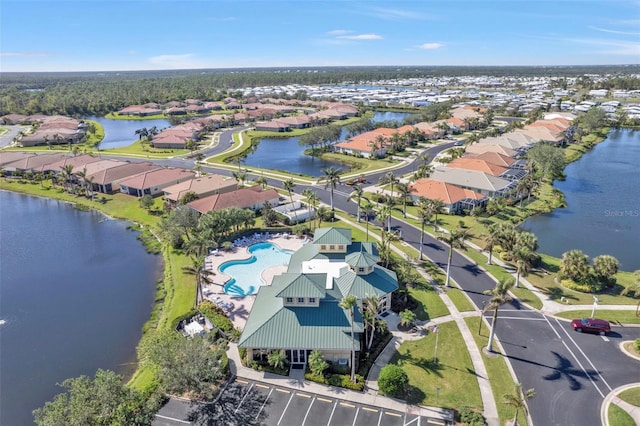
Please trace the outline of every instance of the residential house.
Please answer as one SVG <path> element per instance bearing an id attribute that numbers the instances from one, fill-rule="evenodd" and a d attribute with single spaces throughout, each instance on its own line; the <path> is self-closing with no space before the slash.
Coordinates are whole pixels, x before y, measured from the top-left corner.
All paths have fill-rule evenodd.
<path id="1" fill-rule="evenodd" d="M 445 167 L 436 167 L 430 177 L 431 179 L 456 185 L 464 188 L 469 189 L 489 197 L 500 196 L 505 196 L 510 190 L 516 186 L 516 183 L 503 178 L 493 176 L 479 171 Z"/>
<path id="2" fill-rule="evenodd" d="M 224 209 L 234 207 L 243 209 L 246 208 L 254 210 L 258 210 L 263 207 L 266 202 L 275 207 L 280 204 L 280 196 L 275 189 L 264 189 L 258 185 L 251 187 L 238 189 L 234 191 L 211 195 L 188 203 L 187 206 L 200 213 L 205 214 L 211 211 Z"/>
<path id="3" fill-rule="evenodd" d="M 474 154 L 481 154 L 487 152 L 495 152 L 506 156 L 515 158 L 518 154 L 518 152 L 512 149 L 499 144 L 493 143 L 480 143 L 476 142 L 467 146 L 465 149 L 465 153 Z"/>
<path id="4" fill-rule="evenodd" d="M 17 172 L 15 171 L 28 172 L 40 172 L 42 167 L 48 164 L 53 163 L 65 158 L 65 154 L 59 153 L 53 154 L 41 154 L 35 155 L 33 154 L 7 163 L 3 165 L 4 170 L 10 174 Z"/>
<path id="5" fill-rule="evenodd" d="M 120 192 L 137 197 L 148 195 L 155 196 L 161 194 L 164 188 L 177 184 L 186 180 L 194 179 L 196 173 L 177 168 L 163 168 L 142 173 L 120 182 Z"/>
<path id="6" fill-rule="evenodd" d="M 422 197 L 431 200 L 439 200 L 443 202 L 444 206 L 444 211 L 450 214 L 457 214 L 461 213 L 465 210 L 472 210 L 478 206 L 484 205 L 489 198 L 485 195 L 481 194 L 470 189 L 466 189 L 456 185 L 427 178 L 423 178 L 417 180 L 410 185 L 410 195 L 415 202 Z"/>
<path id="7" fill-rule="evenodd" d="M 170 207 L 176 207 L 182 198 L 188 193 L 194 193 L 199 198 L 203 198 L 212 195 L 234 191 L 238 188 L 238 182 L 234 179 L 230 177 L 214 174 L 212 174 L 189 180 L 164 188 L 164 199 Z"/>
<path id="8" fill-rule="evenodd" d="M 246 350 L 248 359 L 254 359 L 274 351 L 283 350 L 292 366 L 304 368 L 311 350 L 319 350 L 327 361 L 339 365 L 350 365 L 351 350 L 361 351 L 364 337 L 364 328 L 362 316 L 357 306 L 353 311 L 354 342 L 351 338 L 351 312 L 340 308 L 340 300 L 349 295 L 355 296 L 360 307 L 368 297 L 376 297 L 380 302 L 382 312 L 390 309 L 392 292 L 398 288 L 396 273 L 377 264 L 380 260 L 374 243 L 352 241 L 351 230 L 342 228 L 319 228 L 315 231 L 313 241 L 292 254 L 286 273 L 274 276 L 271 285 L 260 287 L 246 324 L 237 346 Z"/>
<path id="9" fill-rule="evenodd" d="M 133 163 L 124 162 L 126 163 L 114 167 L 91 173 L 87 173 L 87 177 L 92 180 L 93 191 L 108 194 L 120 191 L 120 182 L 130 179 L 137 175 L 156 170 L 160 170 L 162 168 L 149 162 Z"/>
<path id="10" fill-rule="evenodd" d="M 283 122 L 279 119 L 275 120 L 260 122 L 255 123 L 255 130 L 258 131 L 285 132 L 290 131 L 290 127 L 288 123 Z"/>

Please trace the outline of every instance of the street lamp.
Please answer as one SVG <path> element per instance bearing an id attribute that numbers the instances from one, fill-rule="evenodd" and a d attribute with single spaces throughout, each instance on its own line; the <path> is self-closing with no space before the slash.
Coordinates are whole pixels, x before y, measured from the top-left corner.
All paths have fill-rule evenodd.
<path id="1" fill-rule="evenodd" d="M 593 296 L 593 301 L 594 301 L 592 310 L 591 314 L 591 318 L 595 318 L 594 317 L 598 302 L 599 302 L 598 298 L 595 296 Z"/>
<path id="2" fill-rule="evenodd" d="M 482 303 L 482 307 L 481 314 L 479 318 L 479 324 L 478 335 L 480 335 L 482 326 L 484 310 L 486 301 L 483 300 Z"/>

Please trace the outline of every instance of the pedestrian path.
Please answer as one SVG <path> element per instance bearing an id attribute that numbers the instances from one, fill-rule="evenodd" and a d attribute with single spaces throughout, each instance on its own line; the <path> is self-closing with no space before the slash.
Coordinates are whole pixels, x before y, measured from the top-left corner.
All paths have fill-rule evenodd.
<path id="1" fill-rule="evenodd" d="M 637 425 L 640 425 L 640 407 L 631 404 L 619 398 L 617 395 L 628 389 L 640 387 L 640 383 L 631 383 L 617 388 L 610 392 L 605 398 L 601 407 L 601 420 L 603 425 L 608 426 L 616 426 L 610 424 L 608 418 L 609 406 L 613 403 L 625 411 L 630 415 Z"/>

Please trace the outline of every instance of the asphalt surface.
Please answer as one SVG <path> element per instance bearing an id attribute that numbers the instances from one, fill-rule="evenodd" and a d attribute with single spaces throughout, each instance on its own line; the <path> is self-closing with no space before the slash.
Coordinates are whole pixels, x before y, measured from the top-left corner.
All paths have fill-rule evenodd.
<path id="1" fill-rule="evenodd" d="M 604 338 L 594 335 L 582 335 L 572 332 L 568 323 L 545 316 L 514 301 L 501 309 L 495 332 L 504 346 L 505 354 L 509 359 L 518 379 L 525 389 L 534 388 L 537 396 L 527 402 L 534 424 L 549 426 L 596 425 L 600 423 L 599 409 L 604 397 L 610 390 L 627 383 L 640 381 L 640 366 L 637 361 L 622 354 L 618 348 L 618 343 L 623 340 L 630 340 L 640 337 L 640 328 L 627 328 L 615 327 L 611 336 Z M 480 310 L 490 298 L 483 292 L 493 289 L 496 283 L 488 274 L 458 252 L 454 252 L 451 267 L 451 277 L 468 295 Z M 434 237 L 424 236 L 423 254 L 442 269 L 446 269 L 448 247 Z M 344 211 L 356 217 L 357 205 L 348 199 L 353 189 L 341 183 L 334 189 L 334 205 L 337 210 Z M 419 251 L 421 238 L 421 231 L 392 217 L 391 226 L 400 232 L 404 241 Z M 321 184 L 306 186 L 297 184 L 293 192 L 300 193 L 307 188 L 315 190 L 323 203 L 330 204 L 330 191 Z M 186 159 L 172 159 L 154 162 L 162 165 L 178 167 L 193 167 L 193 161 Z M 454 145 L 450 143 L 434 146 L 427 150 L 432 159 L 439 152 Z M 415 165 L 409 164 L 394 170 L 394 174 L 401 176 L 414 170 Z M 215 149 L 227 150 L 230 134 L 221 136 L 221 142 Z M 386 172 L 366 175 L 370 184 L 376 183 Z M 231 171 L 202 167 L 207 172 L 231 175 Z M 268 177 L 268 185 L 282 188 L 282 182 Z M 250 172 L 250 178 L 258 177 Z"/>
<path id="2" fill-rule="evenodd" d="M 172 426 L 189 424 L 196 425 L 224 425 L 305 426 L 367 426 L 444 425 L 443 421 L 405 412 L 378 408 L 373 406 L 345 401 L 340 399 L 254 381 L 236 379 L 225 388 L 216 401 L 208 403 L 200 403 L 182 399 L 170 399 L 156 415 L 153 426 Z"/>

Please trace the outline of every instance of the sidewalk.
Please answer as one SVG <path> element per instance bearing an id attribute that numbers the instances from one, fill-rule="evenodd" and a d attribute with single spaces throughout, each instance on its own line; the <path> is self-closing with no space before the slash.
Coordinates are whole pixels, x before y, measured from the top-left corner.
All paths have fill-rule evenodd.
<path id="1" fill-rule="evenodd" d="M 632 383 L 630 384 L 624 385 L 617 388 L 610 392 L 605 398 L 601 406 L 601 421 L 604 426 L 609 426 L 608 415 L 609 407 L 611 403 L 616 405 L 628 413 L 633 419 L 637 425 L 640 425 L 640 407 L 635 406 L 620 399 L 617 395 L 626 390 L 631 388 L 640 387 L 640 383 Z"/>
<path id="2" fill-rule="evenodd" d="M 299 378 L 287 377 L 269 373 L 257 371 L 242 365 L 236 343 L 229 343 L 228 355 L 230 372 L 232 376 L 271 384 L 276 386 L 305 391 L 340 399 L 356 403 L 372 405 L 377 407 L 429 417 L 441 420 L 445 422 L 453 423 L 453 414 L 451 410 L 435 407 L 427 407 L 407 404 L 398 400 L 378 395 L 371 392 L 359 392 L 312 382 Z"/>

